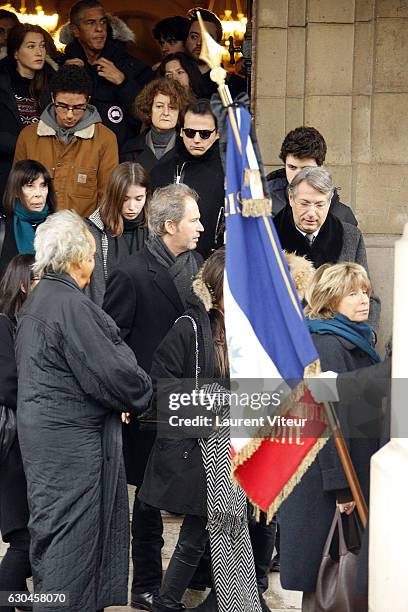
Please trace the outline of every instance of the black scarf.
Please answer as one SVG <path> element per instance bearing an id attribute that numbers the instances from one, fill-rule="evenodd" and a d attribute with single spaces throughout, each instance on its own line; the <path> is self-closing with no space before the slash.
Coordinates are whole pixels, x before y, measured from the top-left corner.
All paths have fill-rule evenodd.
<path id="1" fill-rule="evenodd" d="M 191 293 L 191 288 L 192 280 L 198 270 L 198 266 L 197 261 L 192 251 L 187 251 L 175 257 L 167 247 L 161 238 L 156 236 L 147 242 L 147 247 L 149 251 L 161 265 L 168 269 L 168 271 L 176 287 L 184 307 Z"/>
<path id="2" fill-rule="evenodd" d="M 144 224 L 144 213 L 142 209 L 140 214 L 133 220 L 123 220 L 124 230 L 122 236 L 113 236 L 107 230 L 108 247 L 107 256 L 107 274 L 109 275 L 113 268 L 119 263 L 134 253 L 142 249 L 147 239 L 148 232 L 147 228 Z"/>
<path id="3" fill-rule="evenodd" d="M 334 215 L 329 212 L 325 221 L 321 227 L 312 245 L 311 245 L 306 237 L 302 235 L 295 225 L 292 212 L 290 205 L 286 205 L 274 218 L 274 223 L 283 249 L 291 253 L 295 253 L 300 256 L 305 256 L 316 268 L 325 263 L 337 263 L 343 246 L 343 235 L 344 231 L 343 224 Z"/>

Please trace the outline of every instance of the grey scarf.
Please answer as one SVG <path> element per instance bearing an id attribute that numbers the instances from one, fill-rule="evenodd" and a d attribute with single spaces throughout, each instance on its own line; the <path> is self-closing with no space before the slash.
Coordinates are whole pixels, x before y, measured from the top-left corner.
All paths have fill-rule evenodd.
<path id="1" fill-rule="evenodd" d="M 176 135 L 175 128 L 164 132 L 160 132 L 152 126 L 151 130 L 146 134 L 146 143 L 156 157 L 159 161 L 165 154 L 174 148 L 176 140 Z"/>
<path id="2" fill-rule="evenodd" d="M 69 144 L 76 132 L 86 128 L 93 124 L 102 122 L 101 118 L 95 106 L 89 104 L 84 114 L 78 123 L 71 128 L 65 129 L 59 126 L 56 120 L 54 106 L 53 104 L 49 104 L 42 113 L 40 119 L 50 127 L 55 130 L 56 137 L 65 144 Z"/>
<path id="3" fill-rule="evenodd" d="M 149 251 L 161 265 L 168 269 L 170 275 L 176 287 L 183 305 L 186 306 L 186 301 L 191 293 L 191 283 L 198 270 L 198 266 L 197 261 L 192 251 L 187 251 L 175 257 L 167 247 L 161 238 L 156 236 L 148 240 L 147 247 Z"/>

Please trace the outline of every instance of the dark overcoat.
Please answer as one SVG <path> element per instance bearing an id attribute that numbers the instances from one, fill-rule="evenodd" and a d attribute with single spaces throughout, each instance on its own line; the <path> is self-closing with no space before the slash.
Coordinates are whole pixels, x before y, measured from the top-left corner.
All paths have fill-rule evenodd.
<path id="1" fill-rule="evenodd" d="M 348 484 L 335 448 L 333 441 L 329 440 L 279 511 L 281 531 L 280 540 L 281 582 L 284 589 L 314 592 L 323 549 L 334 514 L 336 506 L 336 492 L 347 488 Z M 355 370 L 371 365 L 371 360 L 368 355 L 340 336 L 312 334 L 321 362 L 322 371 L 331 370 L 339 373 Z M 379 440 L 361 432 L 361 437 L 348 440 L 350 455 L 355 467 L 365 496 L 368 501 L 369 485 L 369 473 L 370 457 L 379 447 Z M 360 406 L 353 403 L 352 407 L 341 403 L 338 408 L 342 426 L 347 431 L 349 424 L 346 417 L 353 409 L 358 410 Z"/>
<path id="2" fill-rule="evenodd" d="M 353 262 L 363 266 L 369 275 L 366 250 L 363 236 L 360 230 L 352 224 L 340 221 L 333 213 L 329 212 L 316 237 L 312 244 L 302 234 L 295 225 L 291 207 L 288 203 L 274 218 L 274 224 L 278 234 L 282 248 L 290 253 L 295 253 L 300 256 L 306 257 L 317 268 L 321 265 L 328 263 Z M 375 331 L 379 329 L 381 306 L 380 300 L 373 292 L 370 297 L 370 313 L 368 321 Z"/>
<path id="3" fill-rule="evenodd" d="M 138 496 L 140 500 L 154 507 L 176 513 L 203 516 L 207 516 L 206 495 L 206 480 L 198 437 L 188 437 L 168 438 L 158 434 L 148 461 L 144 480 Z M 183 317 L 177 320 L 155 352 L 151 372 L 156 394 L 160 391 L 159 381 L 166 381 L 186 379 L 193 383 L 196 375 L 196 338 L 192 322 L 189 318 Z M 197 326 L 199 379 L 212 379 L 215 375 L 214 343 L 207 313 L 202 306 L 197 305 L 189 310 L 187 314 L 193 318 Z M 165 411 L 160 411 L 160 417 L 166 417 Z"/>
<path id="4" fill-rule="evenodd" d="M 133 138 L 128 140 L 120 150 L 120 163 L 128 161 L 140 163 L 149 174 L 161 162 L 166 162 L 172 159 L 175 155 L 175 147 L 174 147 L 165 153 L 160 160 L 156 157 L 154 153 L 147 143 L 146 138 L 150 128 L 148 128 L 139 135 Z"/>
<path id="5" fill-rule="evenodd" d="M 141 413 L 148 403 L 151 393 L 150 378 L 138 365 L 133 353 L 120 337 L 118 328 L 109 316 L 83 294 L 74 280 L 67 274 L 46 274 L 27 299 L 20 313 L 16 336 L 16 357 L 18 372 L 18 431 L 27 483 L 30 514 L 31 558 L 35 590 L 39 592 L 69 592 L 69 611 L 74 612 L 90 612 L 113 605 L 127 605 L 128 548 L 129 526 L 127 489 L 123 462 L 120 412 L 125 411 Z M 60 607 L 34 605 L 35 612 L 56 612 Z"/>
<path id="6" fill-rule="evenodd" d="M 143 250 L 127 260 L 108 277 L 103 308 L 113 318 L 120 330 L 121 336 L 134 352 L 140 365 L 145 371 L 150 372 L 154 352 L 175 321 L 184 311 L 184 307 L 174 283 L 167 269 L 159 263 L 145 246 Z M 148 458 L 155 436 L 154 431 L 140 431 L 140 423 L 132 418 L 130 424 L 123 427 L 124 454 L 128 483 L 140 486 Z M 202 260 L 201 256 L 195 253 L 199 266 Z"/>
<path id="7" fill-rule="evenodd" d="M 17 436 L 4 462 L 0 464 L 0 532 L 4 541 L 8 543 L 8 536 L 12 531 L 27 528 L 29 516 L 27 501 L 27 493 L 26 482 L 18 439 Z M 4 315 L 0 315 L 0 405 L 5 405 L 15 410 L 17 409 L 17 371 L 15 359 L 13 334 L 14 326 L 11 320 Z"/>

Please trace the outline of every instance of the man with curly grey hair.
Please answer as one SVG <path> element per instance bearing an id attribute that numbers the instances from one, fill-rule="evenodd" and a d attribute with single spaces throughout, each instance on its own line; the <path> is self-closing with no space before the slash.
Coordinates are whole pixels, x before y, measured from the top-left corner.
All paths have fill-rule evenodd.
<path id="1" fill-rule="evenodd" d="M 16 336 L 16 355 L 18 371 L 18 423 L 19 439 L 26 477 L 30 515 L 30 551 L 35 591 L 39 593 L 65 593 L 69 609 L 93 612 L 114 605 L 127 605 L 128 549 L 128 499 L 122 453 L 121 412 L 142 413 L 148 405 L 152 390 L 150 378 L 139 366 L 133 353 L 122 339 L 113 320 L 81 292 L 89 281 L 94 266 L 95 242 L 82 219 L 73 211 L 62 211 L 49 217 L 37 230 L 35 239 L 36 257 L 34 268 L 41 280 L 29 297 L 20 313 Z M 50 611 L 57 608 L 47 604 Z"/>
<path id="2" fill-rule="evenodd" d="M 148 221 L 150 238 L 145 248 L 113 271 L 107 282 L 104 307 L 120 328 L 122 337 L 133 350 L 139 362 L 146 371 L 150 371 L 154 352 L 177 318 L 184 312 L 186 301 L 191 292 L 191 282 L 203 258 L 195 251 L 202 228 L 196 192 L 184 184 L 173 184 L 156 190 L 149 204 Z M 154 594 L 160 588 L 162 576 L 161 549 L 163 544 L 162 533 L 163 527 L 160 511 L 142 504 L 136 494 L 133 508 L 132 529 L 132 544 L 133 576 L 131 605 L 138 609 L 151 610 Z M 148 458 L 155 436 L 155 431 L 140 430 L 136 420 L 131 420 L 130 424 L 124 427 L 124 451 L 128 482 L 140 488 Z"/>

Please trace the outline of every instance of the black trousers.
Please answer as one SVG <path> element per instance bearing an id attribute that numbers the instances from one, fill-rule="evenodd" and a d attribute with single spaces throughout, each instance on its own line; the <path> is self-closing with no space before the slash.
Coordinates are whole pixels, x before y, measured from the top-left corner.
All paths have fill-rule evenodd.
<path id="1" fill-rule="evenodd" d="M 269 569 L 270 564 L 275 543 L 275 538 L 277 522 L 276 514 L 268 525 L 266 522 L 266 515 L 262 512 L 260 517 L 260 521 L 256 522 L 255 518 L 252 515 L 249 521 L 249 531 L 253 552 L 258 590 L 263 593 L 268 589 Z"/>
<path id="2" fill-rule="evenodd" d="M 131 544 L 133 567 L 132 592 L 134 594 L 149 592 L 158 592 L 162 581 L 162 566 L 161 551 L 164 543 L 163 536 L 163 524 L 160 510 L 147 505 L 142 502 L 138 499 L 136 490 L 133 508 L 132 523 L 132 544 Z"/>
<path id="3" fill-rule="evenodd" d="M 30 536 L 27 528 L 11 532 L 8 536 L 9 546 L 3 559 L 0 565 L 0 591 L 27 591 L 26 579 L 32 575 L 31 567 L 29 558 Z M 14 606 L 0 606 L 1 612 L 14 612 Z"/>
<path id="4" fill-rule="evenodd" d="M 154 611 L 175 611 L 182 610 L 181 601 L 185 591 L 188 586 L 205 551 L 209 535 L 206 528 L 207 518 L 189 515 L 185 515 L 175 550 L 170 560 L 160 592 L 155 601 Z"/>

